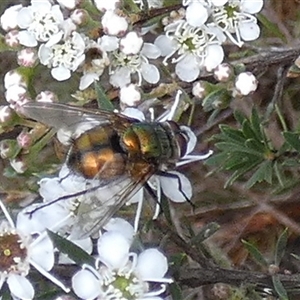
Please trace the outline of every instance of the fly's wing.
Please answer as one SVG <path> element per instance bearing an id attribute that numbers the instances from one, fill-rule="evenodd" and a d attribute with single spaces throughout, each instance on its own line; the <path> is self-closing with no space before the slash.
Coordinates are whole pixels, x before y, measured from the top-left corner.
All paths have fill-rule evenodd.
<path id="1" fill-rule="evenodd" d="M 63 129 L 74 132 L 80 127 L 86 125 L 90 125 L 88 129 L 103 124 L 110 124 L 115 125 L 115 123 L 126 128 L 135 120 L 128 117 L 110 111 L 89 109 L 57 103 L 37 102 L 27 102 L 19 108 L 19 112 L 28 118 L 35 120 L 58 130 Z"/>
<path id="2" fill-rule="evenodd" d="M 142 171 L 143 173 L 139 179 L 135 181 L 131 178 L 124 176 L 111 184 L 98 189 L 94 192 L 86 194 L 79 206 L 77 216 L 76 224 L 74 224 L 71 232 L 71 236 L 78 239 L 86 237 L 98 232 L 101 227 L 105 225 L 116 212 L 139 191 L 146 182 L 154 173 L 154 168 L 151 164 Z"/>

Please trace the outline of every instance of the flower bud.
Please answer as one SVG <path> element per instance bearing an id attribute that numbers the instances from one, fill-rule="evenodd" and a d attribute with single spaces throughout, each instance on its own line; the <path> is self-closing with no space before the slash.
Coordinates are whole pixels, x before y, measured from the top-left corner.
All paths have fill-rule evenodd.
<path id="1" fill-rule="evenodd" d="M 35 100 L 38 102 L 50 102 L 50 103 L 54 102 L 58 102 L 58 99 L 56 94 L 50 91 L 44 91 L 40 92 L 36 97 Z"/>
<path id="2" fill-rule="evenodd" d="M 88 12 L 86 10 L 82 9 L 75 9 L 70 16 L 71 20 L 77 25 L 82 25 L 86 24 L 89 18 Z"/>
<path id="3" fill-rule="evenodd" d="M 138 35 L 137 33 L 132 31 L 132 32 L 127 33 L 125 37 L 123 37 L 120 41 L 120 49 L 123 53 L 127 55 L 139 53 L 143 45 L 143 38 L 139 36 Z"/>
<path id="4" fill-rule="evenodd" d="M 9 32 L 5 35 L 5 42 L 9 47 L 14 48 L 18 48 L 20 45 L 19 39 L 18 38 L 19 30 L 13 30 Z"/>
<path id="5" fill-rule="evenodd" d="M 18 24 L 17 17 L 18 13 L 22 7 L 22 5 L 20 4 L 18 5 L 11 6 L 5 10 L 0 19 L 1 27 L 7 32 L 13 29 L 17 28 Z"/>
<path id="6" fill-rule="evenodd" d="M 97 8 L 99 10 L 103 12 L 110 10 L 114 10 L 118 8 L 120 3 L 120 0 L 94 0 L 95 5 Z"/>
<path id="7" fill-rule="evenodd" d="M 125 86 L 120 89 L 120 102 L 126 106 L 137 106 L 141 100 L 141 93 L 138 88 L 137 85 L 133 84 L 128 84 L 130 85 Z"/>
<path id="8" fill-rule="evenodd" d="M 22 148 L 27 149 L 32 145 L 32 136 L 26 131 L 22 131 L 17 137 L 17 141 L 18 145 Z"/>
<path id="9" fill-rule="evenodd" d="M 35 66 L 38 57 L 36 49 L 32 48 L 27 48 L 20 50 L 17 54 L 17 61 L 20 66 L 28 67 L 31 68 Z"/>
<path id="10" fill-rule="evenodd" d="M 227 63 L 223 63 L 219 65 L 214 69 L 214 78 L 219 81 L 221 82 L 225 82 L 229 81 L 233 74 L 233 68 Z"/>
<path id="11" fill-rule="evenodd" d="M 241 95 L 245 96 L 250 94 L 250 93 L 255 91 L 257 88 L 258 82 L 256 78 L 252 73 L 248 72 L 244 72 L 242 73 L 241 73 L 236 77 L 235 84 L 236 91 Z"/>
<path id="12" fill-rule="evenodd" d="M 8 105 L 4 105 L 6 106 L 0 106 L 0 126 L 3 127 L 7 125 L 11 124 L 14 119 L 15 113 Z"/>
<path id="13" fill-rule="evenodd" d="M 21 86 L 25 88 L 27 87 L 26 79 L 25 78 L 17 68 L 6 73 L 4 77 L 4 83 L 5 89 L 9 89 L 12 86 Z"/>
<path id="14" fill-rule="evenodd" d="M 201 100 L 204 99 L 208 92 L 207 89 L 207 85 L 205 81 L 198 81 L 193 84 L 192 93 L 195 97 Z"/>
<path id="15" fill-rule="evenodd" d="M 11 159 L 10 162 L 11 167 L 18 173 L 20 174 L 24 173 L 27 169 L 27 165 L 24 160 L 20 157 L 16 157 L 18 158 Z"/>
<path id="16" fill-rule="evenodd" d="M 109 10 L 107 11 L 106 11 L 102 18 L 102 21 L 101 21 L 104 32 L 109 35 L 120 36 L 122 36 L 126 31 L 128 27 L 128 23 L 126 19 L 125 18 L 120 16 L 113 11 Z"/>

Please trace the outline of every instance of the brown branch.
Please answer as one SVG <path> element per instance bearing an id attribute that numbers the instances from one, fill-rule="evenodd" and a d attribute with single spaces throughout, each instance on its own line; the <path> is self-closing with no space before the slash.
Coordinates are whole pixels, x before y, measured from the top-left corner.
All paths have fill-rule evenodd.
<path id="1" fill-rule="evenodd" d="M 189 287 L 194 288 L 207 284 L 224 283 L 238 286 L 244 283 L 257 285 L 274 289 L 272 279 L 272 275 L 265 273 L 241 270 L 225 269 L 212 264 L 213 263 L 194 247 L 186 242 L 173 230 L 166 224 L 159 220 L 155 220 L 155 227 L 165 235 L 168 235 L 170 241 L 171 241 L 183 252 L 192 258 L 200 267 L 191 268 L 183 267 L 177 272 L 178 276 L 177 280 L 181 283 Z M 282 282 L 287 289 L 300 289 L 300 274 L 284 275 L 286 274 L 276 274 L 281 282 Z"/>

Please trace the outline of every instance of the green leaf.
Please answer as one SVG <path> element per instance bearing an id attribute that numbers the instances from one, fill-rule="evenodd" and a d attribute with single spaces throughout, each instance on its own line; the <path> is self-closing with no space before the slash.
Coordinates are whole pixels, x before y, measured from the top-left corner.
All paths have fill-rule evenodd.
<path id="1" fill-rule="evenodd" d="M 260 158 L 262 158 L 262 153 L 258 151 L 248 148 L 245 146 L 225 141 L 227 142 L 219 142 L 214 145 L 220 150 L 228 152 L 232 154 L 238 152 L 246 154 L 248 154 L 256 156 Z"/>
<path id="2" fill-rule="evenodd" d="M 203 110 L 207 112 L 213 110 L 217 108 L 225 108 L 227 107 L 231 97 L 226 89 L 222 88 L 221 89 L 215 86 L 215 89 L 204 98 L 202 102 Z M 220 106 L 222 107 L 218 107 L 218 103 Z"/>
<path id="3" fill-rule="evenodd" d="M 279 266 L 282 259 L 284 255 L 286 248 L 288 236 L 288 228 L 286 228 L 281 234 L 278 239 L 277 244 L 276 242 L 275 255 L 275 265 L 278 266 Z"/>
<path id="4" fill-rule="evenodd" d="M 249 252 L 252 257 L 253 257 L 256 262 L 262 266 L 267 268 L 268 267 L 268 263 L 265 259 L 260 251 L 252 244 L 251 243 L 244 240 L 242 240 L 242 242 L 244 246 Z"/>
<path id="5" fill-rule="evenodd" d="M 236 156 L 232 157 L 225 162 L 224 167 L 225 170 L 229 170 L 238 171 L 242 169 L 247 169 L 250 167 L 252 168 L 260 163 L 260 160 L 254 159 L 249 159 L 250 157 L 251 156 L 245 157 L 245 155 L 239 159 L 238 156 Z"/>
<path id="6" fill-rule="evenodd" d="M 235 181 L 240 177 L 245 174 L 252 169 L 257 166 L 258 162 L 253 162 L 255 163 L 250 163 L 246 165 L 246 164 L 240 169 L 234 172 L 234 173 L 226 182 L 224 186 L 225 188 L 232 184 Z"/>
<path id="7" fill-rule="evenodd" d="M 222 134 L 218 135 L 223 139 L 234 141 L 238 143 L 244 144 L 245 140 L 245 138 L 242 132 L 239 130 L 234 129 L 227 125 L 220 125 L 219 127 L 221 131 Z"/>
<path id="8" fill-rule="evenodd" d="M 283 132 L 283 135 L 287 143 L 297 151 L 300 153 L 300 137 L 299 133 L 289 132 Z"/>
<path id="9" fill-rule="evenodd" d="M 228 157 L 228 153 L 222 152 L 214 154 L 204 161 L 204 164 L 210 166 L 215 166 L 215 165 L 219 166 L 224 163 L 227 159 Z"/>
<path id="10" fill-rule="evenodd" d="M 289 300 L 287 293 L 287 292 L 281 282 L 278 275 L 274 275 L 273 277 L 272 275 L 272 280 L 274 287 L 274 288 L 278 295 L 280 300 Z"/>
<path id="11" fill-rule="evenodd" d="M 180 300 L 184 299 L 182 293 L 181 287 L 175 282 L 173 282 L 173 283 L 169 285 L 169 290 L 171 295 L 171 299 L 178 300 Z"/>
<path id="12" fill-rule="evenodd" d="M 59 251 L 65 254 L 79 265 L 88 264 L 92 266 L 96 265 L 95 264 L 95 259 L 85 251 L 70 241 L 53 232 L 49 230 L 47 230 L 48 234 L 54 245 Z"/>
<path id="13" fill-rule="evenodd" d="M 258 140 L 262 140 L 263 138 L 261 134 L 261 119 L 260 119 L 256 109 L 253 109 L 252 112 L 250 119 L 251 124 L 254 131 L 256 133 L 257 137 Z"/>
<path id="14" fill-rule="evenodd" d="M 277 24 L 276 23 L 272 23 L 269 19 L 262 14 L 258 14 L 257 17 L 259 21 L 263 24 L 264 29 L 267 29 L 269 35 L 280 38 L 283 42 L 283 43 L 287 43 L 285 36 L 280 30 Z"/>
<path id="15" fill-rule="evenodd" d="M 234 117 L 240 124 L 241 126 L 245 120 L 247 120 L 245 116 L 237 110 L 234 112 Z"/>
<path id="16" fill-rule="evenodd" d="M 273 165 L 272 161 L 267 160 L 263 162 L 256 171 L 247 182 L 246 187 L 248 188 L 252 187 L 255 183 L 265 181 L 269 183 L 270 185 L 272 182 L 272 177 Z"/>
<path id="17" fill-rule="evenodd" d="M 281 165 L 276 159 L 273 165 L 273 169 L 275 173 L 275 175 L 281 187 L 285 186 L 284 185 L 284 176 L 282 172 Z"/>
<path id="18" fill-rule="evenodd" d="M 113 107 L 112 103 L 105 93 L 101 86 L 101 85 L 96 82 L 95 81 L 94 85 L 97 97 L 98 107 L 103 110 L 112 111 L 114 110 L 114 105 Z"/>
<path id="19" fill-rule="evenodd" d="M 245 146 L 249 147 L 247 148 L 252 148 L 252 149 L 257 151 L 261 153 L 262 157 L 265 150 L 265 145 L 261 143 L 256 139 L 252 138 L 249 139 L 247 139 L 245 143 Z"/>
<path id="20" fill-rule="evenodd" d="M 255 139 L 256 137 L 255 133 L 249 121 L 250 120 L 244 120 L 244 121 L 242 125 L 242 131 L 244 135 L 247 139 Z"/>
<path id="21" fill-rule="evenodd" d="M 217 231 L 219 230 L 220 226 L 220 225 L 215 222 L 212 222 L 202 227 L 200 231 L 197 235 L 192 238 L 191 238 L 190 242 L 192 245 L 195 244 L 201 243 L 211 236 Z"/>

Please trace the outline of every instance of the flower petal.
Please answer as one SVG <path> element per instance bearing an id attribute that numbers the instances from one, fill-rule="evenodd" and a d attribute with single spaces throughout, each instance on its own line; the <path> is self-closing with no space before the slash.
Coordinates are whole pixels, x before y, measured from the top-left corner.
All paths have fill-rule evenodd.
<path id="1" fill-rule="evenodd" d="M 99 260 L 109 267 L 116 269 L 122 267 L 127 263 L 130 245 L 129 241 L 120 233 L 112 231 L 104 233 L 99 239 L 98 242 L 98 248 Z"/>
<path id="2" fill-rule="evenodd" d="M 142 62 L 141 68 L 141 72 L 144 79 L 144 80 L 148 82 L 148 83 L 155 84 L 159 81 L 160 77 L 160 74 L 156 66 L 151 64 L 143 63 Z"/>
<path id="3" fill-rule="evenodd" d="M 86 270 L 82 270 L 78 272 L 72 277 L 72 287 L 77 296 L 83 299 L 93 299 L 99 296 L 101 293 L 100 285 L 98 280 L 90 271 Z"/>
<path id="4" fill-rule="evenodd" d="M 163 278 L 166 273 L 168 269 L 168 264 L 167 259 L 161 252 L 156 249 L 152 248 L 153 249 L 148 249 L 144 251 L 140 254 L 138 258 L 137 267 L 136 267 L 139 274 L 143 279 L 147 279 L 149 278 L 153 279 L 157 278 L 158 279 Z"/>
<path id="5" fill-rule="evenodd" d="M 63 81 L 69 79 L 71 76 L 71 71 L 68 69 L 62 66 L 54 68 L 51 71 L 52 77 L 59 81 Z"/>
<path id="6" fill-rule="evenodd" d="M 244 41 L 250 41 L 255 40 L 259 37 L 260 33 L 260 27 L 254 22 L 242 22 L 239 24 L 239 28 L 241 36 Z"/>
<path id="7" fill-rule="evenodd" d="M 170 171 L 166 174 L 170 174 L 170 177 L 166 176 L 159 176 L 160 180 L 160 183 L 163 193 L 171 200 L 178 203 L 184 202 L 191 198 L 192 196 L 192 187 L 190 182 L 188 178 L 182 174 L 178 172 L 174 171 Z"/>
<path id="8" fill-rule="evenodd" d="M 186 12 L 186 19 L 189 24 L 195 27 L 199 27 L 203 25 L 206 21 L 208 17 L 208 12 L 206 8 L 200 3 L 195 1 L 196 2 L 193 2 L 187 7 Z"/>
<path id="9" fill-rule="evenodd" d="M 104 229 L 108 232 L 109 232 L 113 231 L 118 232 L 128 239 L 130 243 L 132 242 L 134 233 L 134 229 L 132 225 L 124 219 L 120 218 L 113 218 L 105 225 Z"/>
<path id="10" fill-rule="evenodd" d="M 48 271 L 53 267 L 54 263 L 54 250 L 53 245 L 49 237 L 45 235 L 45 238 L 44 238 L 36 244 L 33 243 L 34 246 L 30 249 L 31 259 L 44 269 Z"/>
<path id="11" fill-rule="evenodd" d="M 147 57 L 147 58 L 154 59 L 158 58 L 161 54 L 161 52 L 159 48 L 155 45 L 150 43 L 144 43 L 143 47 L 141 51 L 141 53 Z"/>
<path id="12" fill-rule="evenodd" d="M 10 274 L 7 280 L 7 283 L 11 292 L 15 297 L 26 300 L 33 299 L 34 295 L 34 290 L 32 285 L 29 280 L 25 277 L 20 275 L 14 274 Z"/>
<path id="13" fill-rule="evenodd" d="M 254 0 L 256 1 L 250 0 L 243 0 L 245 1 L 241 1 L 241 10 L 248 13 L 253 14 L 257 13 L 262 9 L 264 2 L 263 4 L 263 0 Z"/>
<path id="14" fill-rule="evenodd" d="M 176 64 L 175 71 L 179 78 L 184 81 L 187 82 L 191 82 L 195 80 L 199 76 L 200 72 L 200 68 L 201 66 L 197 60 L 193 55 L 188 55 L 185 57 Z"/>

